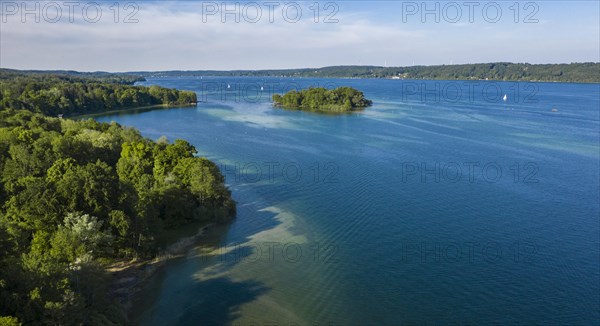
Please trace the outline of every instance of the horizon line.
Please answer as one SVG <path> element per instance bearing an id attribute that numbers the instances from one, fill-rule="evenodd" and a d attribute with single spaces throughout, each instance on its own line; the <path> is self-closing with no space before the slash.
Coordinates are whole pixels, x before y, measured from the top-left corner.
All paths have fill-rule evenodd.
<path id="1" fill-rule="evenodd" d="M 591 61 L 563 63 L 536 63 L 520 62 L 496 61 L 494 62 L 480 62 L 472 63 L 450 64 L 434 64 L 428 65 L 424 64 L 420 65 L 394 66 L 364 65 L 356 65 L 352 64 L 346 65 L 336 65 L 317 67 L 283 68 L 249 69 L 179 69 L 157 70 L 141 70 L 119 71 L 102 71 L 104 70 L 89 71 L 70 69 L 27 69 L 0 67 L 1 70 L 10 70 L 32 72 L 67 72 L 90 73 L 109 73 L 114 74 L 137 73 L 150 73 L 173 72 L 250 72 L 273 71 L 307 70 L 333 68 L 353 67 L 370 68 L 382 68 L 386 69 L 399 68 L 428 67 L 457 66 L 491 64 L 504 64 L 540 66 L 543 65 L 561 65 L 584 64 L 600 64 L 600 61 L 598 62 Z"/>

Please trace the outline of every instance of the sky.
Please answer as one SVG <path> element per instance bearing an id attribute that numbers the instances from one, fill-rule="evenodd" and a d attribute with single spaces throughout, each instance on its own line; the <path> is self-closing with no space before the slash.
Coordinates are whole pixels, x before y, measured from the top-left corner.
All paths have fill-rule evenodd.
<path id="1" fill-rule="evenodd" d="M 115 6 L 115 1 L 14 1 L 0 0 L 0 68 L 125 72 L 129 71 L 271 69 L 318 67 L 341 65 L 403 66 L 495 62 L 561 63 L 600 61 L 600 1 L 360 1 L 244 1 L 232 2 L 210 1 L 124 1 Z"/>

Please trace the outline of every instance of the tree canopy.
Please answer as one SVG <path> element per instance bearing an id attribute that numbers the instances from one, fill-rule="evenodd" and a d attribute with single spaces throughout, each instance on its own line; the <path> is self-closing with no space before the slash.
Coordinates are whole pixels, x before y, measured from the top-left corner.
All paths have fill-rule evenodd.
<path id="1" fill-rule="evenodd" d="M 196 148 L 184 140 L 155 142 L 143 137 L 136 129 L 123 127 L 116 123 L 100 123 L 91 119 L 77 121 L 46 116 L 60 112 L 78 114 L 117 107 L 125 103 L 140 105 L 164 97 L 161 101 L 196 100 L 191 94 L 155 87 L 146 88 L 84 80 L 63 80 L 61 76 L 19 76 L 1 79 L 0 114 L 0 325 L 47 324 L 109 325 L 126 323 L 125 312 L 108 297 L 106 264 L 117 259 L 154 256 L 158 249 L 158 239 L 170 229 L 194 222 L 227 222 L 235 215 L 236 206 L 218 168 L 213 162 L 198 156 Z"/>
<path id="2" fill-rule="evenodd" d="M 293 90 L 283 95 L 277 94 L 273 94 L 273 101 L 275 106 L 290 109 L 323 112 L 332 112 L 332 113 L 353 111 L 363 109 L 371 105 L 371 101 L 365 98 L 363 93 L 355 89 L 348 87 L 341 87 L 331 90 L 324 88 L 313 88 L 297 91 Z"/>
<path id="3" fill-rule="evenodd" d="M 8 70 L 0 70 L 0 108 L 6 108 L 23 109 L 52 116 L 62 115 L 66 116 L 88 114 L 116 110 L 158 105 L 182 105 L 196 103 L 197 99 L 196 93 L 189 91 L 183 91 L 155 86 L 146 87 L 129 85 L 140 78 L 118 76 L 114 77 L 82 77 L 70 75 L 59 75 L 24 73 Z"/>

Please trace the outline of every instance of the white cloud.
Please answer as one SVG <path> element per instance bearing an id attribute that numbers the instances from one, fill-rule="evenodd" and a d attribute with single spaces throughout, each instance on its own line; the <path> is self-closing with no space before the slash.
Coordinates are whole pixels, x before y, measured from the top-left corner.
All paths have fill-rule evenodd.
<path id="1" fill-rule="evenodd" d="M 576 61 L 597 55 L 593 48 L 571 38 L 557 39 L 539 39 L 524 33 L 514 34 L 515 29 L 503 30 L 495 25 L 486 31 L 477 25 L 448 28 L 439 25 L 431 26 L 424 24 L 410 25 L 392 21 L 378 21 L 370 16 L 361 17 L 360 12 L 338 12 L 335 17 L 340 22 L 331 24 L 323 23 L 324 14 L 320 13 L 320 23 L 313 22 L 313 12 L 307 7 L 303 7 L 302 19 L 296 23 L 287 22 L 281 14 L 281 7 L 277 8 L 273 23 L 269 22 L 267 8 L 263 7 L 263 16 L 258 23 L 241 22 L 236 24 L 232 15 L 227 16 L 227 23 L 222 23 L 219 15 L 203 17 L 201 3 L 148 2 L 140 4 L 140 12 L 134 17 L 140 22 L 132 24 L 123 23 L 126 12 L 121 12 L 119 24 L 113 21 L 113 12 L 107 7 L 111 4 L 104 5 L 102 19 L 96 23 L 88 23 L 76 15 L 75 23 L 64 21 L 57 23 L 20 23 L 18 16 L 7 17 L 7 23 L 2 23 L 0 46 L 0 66 L 27 69 L 63 69 L 121 71 L 187 69 L 251 69 L 309 67 L 350 64 L 408 65 L 414 61 L 419 64 L 447 63 L 452 58 L 454 62 L 511 61 L 543 61 L 547 58 L 560 61 L 572 56 Z M 522 60 L 514 60 L 515 52 L 525 54 Z M 521 27 L 532 31 L 542 26 Z M 547 56 L 548 51 L 555 51 L 553 56 Z M 507 42 L 500 46 L 493 42 Z M 515 39 L 520 43 L 509 43 Z M 582 48 L 587 50 L 581 55 Z"/>

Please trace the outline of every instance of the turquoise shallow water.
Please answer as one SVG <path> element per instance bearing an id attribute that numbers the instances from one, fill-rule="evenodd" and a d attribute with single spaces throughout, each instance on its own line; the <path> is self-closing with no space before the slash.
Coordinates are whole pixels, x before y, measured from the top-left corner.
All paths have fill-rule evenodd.
<path id="1" fill-rule="evenodd" d="M 203 244 L 184 258 L 172 262 L 154 278 L 134 309 L 136 322 L 149 325 L 193 324 L 278 325 L 395 325 L 405 323 L 506 323 L 597 324 L 600 320 L 599 162 L 600 84 L 464 82 L 336 79 L 212 78 L 152 78 L 145 83 L 197 91 L 202 102 L 196 107 L 112 115 L 96 118 L 139 128 L 146 137 L 185 138 L 220 166 L 238 204 L 238 218 L 229 226 L 212 229 Z M 273 109 L 269 103 L 270 92 L 309 86 L 351 86 L 363 91 L 375 104 L 363 112 L 337 116 Z"/>

